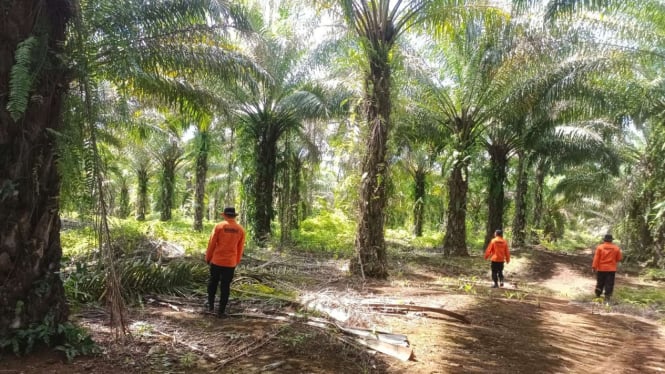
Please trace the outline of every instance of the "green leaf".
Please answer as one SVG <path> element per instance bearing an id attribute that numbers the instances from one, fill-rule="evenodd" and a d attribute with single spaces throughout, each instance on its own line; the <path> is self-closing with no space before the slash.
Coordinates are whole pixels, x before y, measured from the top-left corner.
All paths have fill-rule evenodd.
<path id="1" fill-rule="evenodd" d="M 37 38 L 31 36 L 18 44 L 15 55 L 16 64 L 11 69 L 9 86 L 10 85 L 9 99 L 6 107 L 14 121 L 18 121 L 24 114 L 28 106 L 29 94 L 33 81 L 33 75 L 31 71 L 32 59 L 32 51 L 36 48 L 39 43 Z"/>

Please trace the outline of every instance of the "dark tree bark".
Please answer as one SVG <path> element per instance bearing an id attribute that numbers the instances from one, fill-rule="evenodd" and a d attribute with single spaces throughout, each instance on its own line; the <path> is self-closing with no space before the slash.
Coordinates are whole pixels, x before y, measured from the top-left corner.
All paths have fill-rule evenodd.
<path id="1" fill-rule="evenodd" d="M 147 168 L 136 170 L 138 188 L 137 191 L 137 200 L 136 217 L 137 221 L 145 221 L 146 216 L 148 209 L 148 188 L 149 174 Z"/>
<path id="2" fill-rule="evenodd" d="M 281 230 L 280 241 L 283 245 L 291 240 L 291 231 L 299 228 L 300 218 L 300 214 L 299 209 L 300 205 L 302 169 L 302 162 L 296 154 L 292 153 L 287 144 L 287 152 L 290 156 L 285 166 L 281 172 L 281 181 L 279 209 L 280 224 Z"/>
<path id="3" fill-rule="evenodd" d="M 279 173 L 280 177 L 279 178 L 281 182 L 277 188 L 278 202 L 278 213 L 280 225 L 280 243 L 285 244 L 290 240 L 290 222 L 291 224 L 289 206 L 290 202 L 291 182 L 291 177 L 290 162 L 287 161 L 281 169 Z M 288 154 L 288 143 L 286 153 Z"/>
<path id="4" fill-rule="evenodd" d="M 523 247 L 526 243 L 526 228 L 527 198 L 528 184 L 526 162 L 526 156 L 518 151 L 517 182 L 515 197 L 515 212 L 512 226 L 513 232 L 512 245 L 515 247 Z"/>
<path id="5" fill-rule="evenodd" d="M 208 132 L 199 132 L 199 149 L 197 153 L 195 178 L 196 177 L 195 185 L 194 218 L 193 229 L 200 232 L 203 228 L 203 224 L 205 189 L 208 167 L 208 154 L 210 146 L 210 138 Z"/>
<path id="6" fill-rule="evenodd" d="M 493 237 L 496 229 L 503 229 L 503 217 L 505 205 L 505 199 L 504 186 L 506 178 L 506 168 L 508 160 L 508 156 L 509 149 L 502 145 L 490 145 L 488 151 L 490 155 L 490 166 L 488 180 L 488 194 L 487 198 L 488 210 L 488 219 L 486 229 L 486 233 L 484 246 L 486 247 Z"/>
<path id="7" fill-rule="evenodd" d="M 388 170 L 386 162 L 387 142 L 389 136 L 391 105 L 391 72 L 387 50 L 376 50 L 374 55 L 370 57 L 370 69 L 365 81 L 365 92 L 366 118 L 369 128 L 369 136 L 366 152 L 362 166 L 358 231 L 355 244 L 358 256 L 353 258 L 350 265 L 351 272 L 355 274 L 375 278 L 384 278 L 388 277 L 388 271 L 384 232 L 386 193 Z"/>
<path id="8" fill-rule="evenodd" d="M 413 214 L 414 224 L 414 235 L 417 237 L 421 237 L 423 232 L 424 214 L 425 199 L 426 185 L 426 173 L 423 169 L 419 169 L 415 171 L 414 180 L 414 210 Z"/>
<path id="9" fill-rule="evenodd" d="M 302 175 L 303 162 L 295 156 L 292 167 L 292 168 L 289 198 L 289 227 L 293 230 L 298 229 L 302 218 L 302 213 L 300 212 L 301 202 L 301 192 L 303 184 L 302 181 L 303 176 Z"/>
<path id="10" fill-rule="evenodd" d="M 52 317 L 54 323 L 66 322 L 68 311 L 59 272 L 62 252 L 59 233 L 60 225 L 58 196 L 60 184 L 56 163 L 56 145 L 53 133 L 60 131 L 62 99 L 68 84 L 66 71 L 58 55 L 62 52 L 66 24 L 72 12 L 70 1 L 16 1 L 3 4 L 0 21 L 0 280 L 0 337 L 10 336 L 18 329 L 23 329 Z M 33 63 L 34 80 L 30 89 L 26 112 L 15 122 L 7 110 L 10 74 L 18 44 L 31 36 L 44 40 L 42 61 Z"/>
<path id="11" fill-rule="evenodd" d="M 175 170 L 176 166 L 174 162 L 169 162 L 172 160 L 167 160 L 163 165 L 161 189 L 160 214 L 160 221 L 169 221 L 172 217 L 172 212 L 175 195 Z"/>
<path id="12" fill-rule="evenodd" d="M 254 150 L 256 154 L 256 173 L 253 185 L 254 211 L 254 224 L 256 239 L 259 243 L 263 244 L 271 237 L 271 223 L 274 216 L 273 201 L 273 195 L 276 176 L 277 144 L 280 134 L 278 125 L 274 124 L 266 124 Z"/>
<path id="13" fill-rule="evenodd" d="M 537 165 L 535 175 L 534 201 L 533 220 L 533 227 L 536 229 L 541 229 L 543 207 L 543 194 L 544 182 L 546 171 L 546 163 L 541 161 Z"/>
<path id="14" fill-rule="evenodd" d="M 446 226 L 446 232 L 444 238 L 443 248 L 446 255 L 457 256 L 469 256 L 466 244 L 466 214 L 468 186 L 468 172 L 466 163 L 462 160 L 458 160 L 454 166 L 448 181 L 448 187 L 449 193 Z"/>
<path id="15" fill-rule="evenodd" d="M 125 179 L 123 178 L 121 188 L 120 186 L 119 207 L 118 216 L 123 219 L 128 217 L 130 213 L 130 205 L 129 188 Z"/>
<path id="16" fill-rule="evenodd" d="M 162 169 L 162 173 L 160 201 L 160 221 L 169 221 L 172 217 L 172 212 L 175 200 L 176 169 L 181 160 L 182 151 L 177 143 L 172 142 L 161 156 L 160 162 Z"/>

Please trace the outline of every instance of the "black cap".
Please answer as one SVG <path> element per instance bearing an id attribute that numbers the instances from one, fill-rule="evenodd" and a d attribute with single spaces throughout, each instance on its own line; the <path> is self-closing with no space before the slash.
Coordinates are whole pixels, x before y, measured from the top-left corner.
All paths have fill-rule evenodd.
<path id="1" fill-rule="evenodd" d="M 497 229 L 496 231 L 495 229 L 495 235 L 498 236 L 503 236 L 503 231 L 501 229 Z"/>
<path id="2" fill-rule="evenodd" d="M 611 234 L 606 234 L 605 236 L 604 234 L 603 241 L 606 242 L 612 242 L 613 240 L 613 238 Z"/>
<path id="3" fill-rule="evenodd" d="M 237 214 L 234 207 L 226 207 L 225 209 L 224 207 L 223 215 L 230 217 L 236 217 L 237 215 Z"/>

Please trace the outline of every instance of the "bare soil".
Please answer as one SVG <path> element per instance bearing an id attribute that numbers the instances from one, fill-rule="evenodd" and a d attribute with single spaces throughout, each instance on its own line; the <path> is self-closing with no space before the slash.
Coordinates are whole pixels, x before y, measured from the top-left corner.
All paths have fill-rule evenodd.
<path id="1" fill-rule="evenodd" d="M 118 342 L 108 327 L 106 313 L 100 309 L 88 308 L 77 312 L 73 318 L 88 328 L 103 350 L 100 356 L 76 358 L 71 364 L 54 351 L 43 350 L 26 357 L 4 356 L 0 362 L 1 373 L 306 373 L 665 373 L 665 331 L 662 311 L 640 309 L 620 302 L 608 306 L 591 300 L 595 281 L 590 269 L 591 255 L 586 251 L 571 255 L 534 250 L 513 253 L 513 262 L 506 266 L 505 288 L 490 289 L 489 266 L 478 257 L 451 261 L 435 251 L 417 251 L 406 248 L 393 255 L 391 278 L 385 281 L 364 281 L 348 276 L 341 262 L 308 258 L 297 259 L 276 253 L 268 263 L 250 265 L 239 274 L 254 274 L 260 269 L 264 275 L 254 277 L 270 284 L 298 290 L 302 304 L 258 299 L 242 291 L 250 276 L 238 276 L 228 318 L 220 319 L 200 313 L 202 298 L 146 296 L 144 306 L 132 308 L 128 317 L 131 338 Z M 406 362 L 359 346 L 337 330 L 310 326 L 297 319 L 277 320 L 269 318 L 303 311 L 305 307 L 328 311 L 345 325 L 407 335 L 413 356 Z M 400 312 L 367 308 L 367 303 L 378 303 L 436 307 L 464 315 L 470 323 L 443 314 L 424 311 Z M 664 287 L 660 284 L 648 284 L 631 274 L 619 271 L 615 287 Z"/>

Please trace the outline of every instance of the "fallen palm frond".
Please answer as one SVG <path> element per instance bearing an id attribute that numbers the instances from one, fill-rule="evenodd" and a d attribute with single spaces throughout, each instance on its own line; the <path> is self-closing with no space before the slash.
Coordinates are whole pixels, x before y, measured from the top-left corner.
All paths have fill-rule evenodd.
<path id="1" fill-rule="evenodd" d="M 267 319 L 293 323 L 297 323 L 322 329 L 335 331 L 341 333 L 346 336 L 337 336 L 338 339 L 345 343 L 349 344 L 349 339 L 353 342 L 355 347 L 358 344 L 399 359 L 405 361 L 409 360 L 412 355 L 412 350 L 405 335 L 389 333 L 359 328 L 342 326 L 336 323 L 320 318 L 302 315 L 298 315 L 291 313 L 273 314 L 243 313 L 231 314 L 235 317 L 241 317 Z"/>
<path id="2" fill-rule="evenodd" d="M 433 307 L 416 305 L 400 304 L 384 304 L 370 303 L 361 304 L 361 305 L 367 307 L 368 307 L 374 310 L 378 310 L 386 312 L 398 313 L 413 312 L 432 312 L 446 315 L 454 318 L 467 324 L 471 323 L 465 316 L 457 313 L 446 310 L 442 308 Z"/>
<path id="3" fill-rule="evenodd" d="M 189 293 L 198 286 L 207 282 L 207 269 L 205 265 L 197 261 L 182 259 L 174 260 L 164 264 L 159 264 L 153 261 L 137 258 L 114 260 L 114 264 L 123 292 L 123 298 L 127 300 L 134 300 L 146 294 L 171 294 L 184 295 Z M 100 300 L 107 292 L 107 284 L 106 280 L 107 274 L 105 266 L 78 264 L 74 271 L 65 274 L 64 284 L 67 295 L 70 299 L 84 302 Z"/>
<path id="4" fill-rule="evenodd" d="M 197 347 L 182 340 L 177 339 L 176 335 L 170 335 L 164 332 L 157 330 L 152 330 L 155 332 L 163 336 L 170 338 L 174 344 L 178 344 L 183 346 L 203 356 L 209 360 L 215 361 L 219 358 L 216 355 L 208 353 Z"/>
<path id="5" fill-rule="evenodd" d="M 266 344 L 272 339 L 283 331 L 291 325 L 286 325 L 275 329 L 265 334 L 260 338 L 250 343 L 240 347 L 234 352 L 232 356 L 220 362 L 218 366 L 215 368 L 215 372 L 219 370 L 229 363 L 239 358 L 249 354 L 254 351 L 260 348 Z"/>

